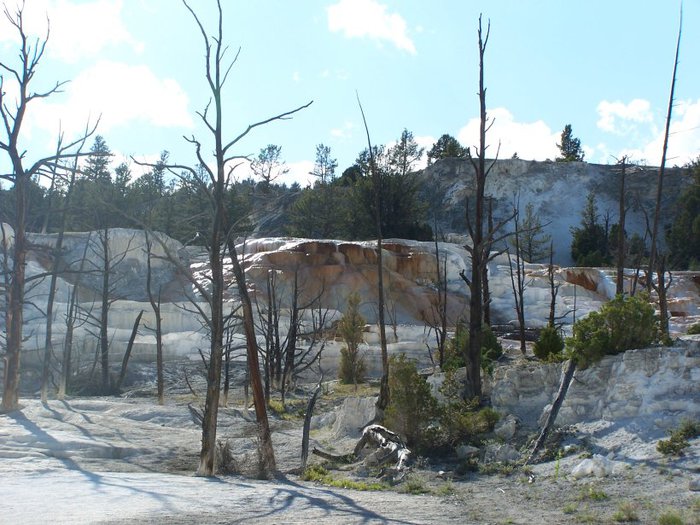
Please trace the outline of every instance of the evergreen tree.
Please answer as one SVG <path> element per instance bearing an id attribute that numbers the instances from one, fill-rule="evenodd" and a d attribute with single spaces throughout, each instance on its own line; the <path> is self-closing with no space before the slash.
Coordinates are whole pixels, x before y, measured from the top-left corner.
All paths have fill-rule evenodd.
<path id="1" fill-rule="evenodd" d="M 337 167 L 337 159 L 331 157 L 331 148 L 321 143 L 316 146 L 316 154 L 314 166 L 310 174 L 318 178 L 318 182 L 321 184 L 332 183 L 335 178 L 335 171 Z"/>
<path id="2" fill-rule="evenodd" d="M 519 245 L 520 257 L 529 262 L 540 262 L 549 256 L 549 248 L 551 241 L 551 235 L 544 233 L 540 218 L 538 213 L 534 211 L 534 204 L 528 203 L 525 208 L 525 214 L 521 222 L 518 227 Z M 513 240 L 510 240 L 511 247 L 515 247 Z"/>
<path id="3" fill-rule="evenodd" d="M 681 196 L 677 206 L 677 213 L 667 233 L 667 240 L 670 253 L 670 263 L 673 268 L 696 270 L 700 267 L 700 156 L 687 166 L 691 179 L 690 183 Z"/>
<path id="4" fill-rule="evenodd" d="M 109 166 L 112 154 L 105 140 L 101 135 L 97 135 L 90 151 L 90 154 L 87 158 L 86 165 L 84 169 L 84 174 L 89 180 L 100 181 L 110 180 L 110 175 Z"/>
<path id="5" fill-rule="evenodd" d="M 354 384 L 357 388 L 357 384 L 363 381 L 366 370 L 366 366 L 363 357 L 360 353 L 359 347 L 363 340 L 363 332 L 365 321 L 359 310 L 360 301 L 360 297 L 358 293 L 354 292 L 348 297 L 347 308 L 345 313 L 338 323 L 338 333 L 345 343 L 345 345 L 341 350 L 341 361 L 339 369 L 339 377 L 342 382 L 346 384 Z"/>
<path id="6" fill-rule="evenodd" d="M 587 266 L 591 267 L 602 266 L 609 263 L 608 242 L 608 233 L 605 228 L 600 222 L 595 198 L 595 194 L 591 191 L 587 196 L 586 204 L 582 214 L 581 226 L 577 228 L 570 228 L 573 238 L 571 246 L 571 255 L 577 266 Z"/>
<path id="7" fill-rule="evenodd" d="M 462 146 L 457 139 L 448 134 L 443 134 L 433 146 L 427 154 L 429 165 L 440 159 L 447 158 L 462 158 L 467 157 L 468 148 Z"/>
<path id="8" fill-rule="evenodd" d="M 251 170 L 255 176 L 260 180 L 260 185 L 263 191 L 269 191 L 272 182 L 282 175 L 286 174 L 289 170 L 286 166 L 285 162 L 281 159 L 281 146 L 270 144 L 261 149 L 257 157 L 251 163 Z"/>
<path id="9" fill-rule="evenodd" d="M 584 161 L 584 153 L 581 147 L 580 139 L 573 137 L 572 131 L 572 127 L 570 124 L 566 124 L 561 134 L 561 142 L 557 144 L 557 146 L 561 153 L 561 157 L 556 158 L 556 162 L 565 162 Z"/>

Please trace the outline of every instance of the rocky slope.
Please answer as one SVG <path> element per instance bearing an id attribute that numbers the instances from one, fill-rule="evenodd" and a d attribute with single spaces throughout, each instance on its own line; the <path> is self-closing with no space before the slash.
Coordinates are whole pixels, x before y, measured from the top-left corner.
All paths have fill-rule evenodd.
<path id="1" fill-rule="evenodd" d="M 620 169 L 613 165 L 602 165 L 579 162 L 564 163 L 510 159 L 497 161 L 487 179 L 485 193 L 494 199 L 494 215 L 496 220 L 509 216 L 518 195 L 521 209 L 531 202 L 547 232 L 551 234 L 555 248 L 555 263 L 563 265 L 572 265 L 570 254 L 571 235 L 570 228 L 579 225 L 587 194 L 592 190 L 595 194 L 602 223 L 609 213 L 611 226 L 618 221 L 620 182 Z M 429 218 L 437 217 L 440 232 L 444 234 L 462 234 L 466 231 L 465 212 L 465 199 L 474 193 L 473 169 L 468 159 L 442 159 L 418 174 L 423 196 L 429 204 Z M 626 221 L 627 235 L 638 233 L 643 236 L 645 229 L 645 211 L 651 218 L 655 205 L 658 168 L 628 167 L 626 178 L 626 192 L 629 209 Z M 678 168 L 669 168 L 665 173 L 663 209 L 661 224 L 671 223 L 674 211 L 674 204 L 689 181 L 688 175 Z"/>
<path id="2" fill-rule="evenodd" d="M 371 371 L 377 366 L 378 340 L 376 325 L 376 252 L 374 243 L 272 238 L 253 240 L 239 247 L 252 296 L 263 310 L 266 301 L 268 276 L 273 272 L 284 325 L 289 313 L 295 273 L 299 289 L 299 304 L 309 304 L 315 297 L 321 301 L 312 307 L 327 313 L 325 321 L 328 328 L 343 315 L 349 293 L 358 292 L 362 298 L 361 310 L 367 321 L 365 342 Z M 438 278 L 434 243 L 388 240 L 385 245 L 384 263 L 391 352 L 404 352 L 429 365 L 428 347 L 434 345 L 430 324 L 435 321 L 436 285 Z M 157 257 L 153 258 L 153 290 L 162 290 L 162 314 L 166 357 L 194 355 L 208 346 L 202 321 L 194 306 L 206 310 L 207 306 L 194 292 L 188 274 L 205 283 L 207 272 L 206 257 L 164 237 L 161 244 L 156 244 Z M 145 293 L 146 263 L 145 239 L 142 233 L 129 230 L 111 230 L 109 237 L 110 255 L 120 262 L 113 267 L 109 329 L 112 362 L 120 360 L 136 317 L 143 309 L 144 316 L 133 354 L 136 359 L 153 359 L 155 350 L 154 317 Z M 82 268 L 92 270 L 78 278 L 78 273 L 65 273 L 59 280 L 54 322 L 54 346 L 61 349 L 65 332 L 65 317 L 71 292 L 78 284 L 82 319 L 99 308 L 100 282 L 100 254 L 91 248 L 97 234 L 77 233 L 69 236 L 59 263 L 68 270 L 79 270 L 83 253 L 87 259 Z M 605 269 L 555 267 L 555 280 L 558 285 L 557 312 L 568 323 L 597 308 L 614 294 L 614 271 Z M 441 265 L 447 269 L 448 324 L 452 326 L 468 312 L 468 290 L 458 273 L 470 267 L 466 250 L 457 244 L 440 242 L 437 246 Z M 688 325 L 700 318 L 700 275 L 686 272 L 675 274 L 670 292 L 671 327 L 674 334 L 685 332 Z M 44 345 L 45 322 L 43 312 L 48 290 L 47 278 L 34 280 L 27 294 L 24 362 L 38 361 Z M 506 255 L 498 255 L 489 266 L 493 320 L 500 324 L 513 324 L 515 317 L 510 271 L 512 260 Z M 527 263 L 526 319 L 529 326 L 544 326 L 548 315 L 550 296 L 546 266 Z M 51 248 L 56 238 L 51 235 L 31 235 L 32 249 L 28 265 L 28 276 L 44 274 L 53 262 Z M 94 352 L 96 341 L 94 323 L 86 322 L 77 325 L 74 347 L 87 361 Z M 331 339 L 325 352 L 329 367 L 335 367 L 341 343 Z M 310 305 L 304 315 L 308 325 L 313 321 Z M 226 302 L 229 308 L 235 306 L 235 295 L 229 295 Z M 629 271 L 627 283 L 629 288 L 635 272 Z"/>

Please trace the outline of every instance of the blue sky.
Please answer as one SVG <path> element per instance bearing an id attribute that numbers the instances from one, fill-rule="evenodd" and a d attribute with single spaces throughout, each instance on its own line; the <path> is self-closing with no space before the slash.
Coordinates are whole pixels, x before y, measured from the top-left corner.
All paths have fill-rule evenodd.
<path id="1" fill-rule="evenodd" d="M 224 1 L 224 29 L 231 56 L 242 48 L 224 96 L 225 134 L 232 138 L 249 124 L 314 100 L 312 106 L 288 121 L 274 123 L 253 131 L 235 153 L 254 155 L 267 144 L 279 144 L 290 171 L 286 180 L 307 181 L 317 143 L 329 145 L 342 173 L 366 145 L 355 93 L 360 93 L 374 144 L 391 144 L 406 127 L 427 148 L 443 133 L 451 133 L 467 146 L 476 144 L 478 125 L 478 71 L 477 26 L 480 12 L 492 25 L 486 56 L 487 105 L 495 123 L 489 136 L 493 153 L 501 142 L 501 156 L 543 160 L 557 156 L 556 143 L 565 124 L 571 123 L 591 162 L 608 163 L 625 153 L 636 161 L 658 165 L 679 17 L 679 3 L 667 0 L 604 1 L 520 0 L 299 0 Z M 46 54 L 34 84 L 38 90 L 58 80 L 70 80 L 62 93 L 33 104 L 21 139 L 30 161 L 52 150 L 60 122 L 69 137 L 81 131 L 87 118 L 101 116 L 99 131 L 116 155 L 114 165 L 127 157 L 156 160 L 162 150 L 170 151 L 173 162 L 192 163 L 195 157 L 182 135 L 207 137 L 195 112 L 203 109 L 209 99 L 204 79 L 202 39 L 189 13 L 178 0 L 27 0 L 27 28 L 36 35 L 45 31 L 47 14 L 52 28 Z M 696 64 L 700 43 L 700 2 L 692 0 L 684 4 L 684 25 L 669 164 L 682 164 L 700 155 L 700 70 Z M 0 24 L 0 57 L 11 63 L 17 51 L 14 35 L 4 20 Z M 191 0 L 207 27 L 214 30 L 214 0 Z"/>

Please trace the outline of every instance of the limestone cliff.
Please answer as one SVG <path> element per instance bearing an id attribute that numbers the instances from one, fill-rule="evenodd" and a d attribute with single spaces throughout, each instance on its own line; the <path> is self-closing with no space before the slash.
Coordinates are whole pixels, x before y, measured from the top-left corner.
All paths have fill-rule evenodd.
<path id="1" fill-rule="evenodd" d="M 515 196 L 519 195 L 521 209 L 531 202 L 554 240 L 556 264 L 572 265 L 570 254 L 571 235 L 570 228 L 579 225 L 587 194 L 594 191 L 602 221 L 609 214 L 611 225 L 618 222 L 620 171 L 617 166 L 574 162 L 568 163 L 509 159 L 497 161 L 487 179 L 485 193 L 494 199 L 494 213 L 496 220 L 507 216 L 511 213 Z M 465 199 L 473 194 L 474 178 L 472 164 L 466 159 L 442 159 L 419 173 L 423 197 L 430 205 L 430 219 L 436 215 L 440 232 L 463 235 L 466 231 Z M 628 234 L 638 233 L 643 236 L 645 229 L 644 211 L 652 218 L 655 204 L 658 167 L 634 167 L 627 168 L 626 189 L 628 212 L 625 226 Z M 672 221 L 675 203 L 690 179 L 681 168 L 666 169 L 661 226 Z"/>
<path id="2" fill-rule="evenodd" d="M 253 239 L 238 246 L 252 298 L 264 310 L 266 306 L 268 276 L 274 273 L 283 323 L 288 322 L 292 283 L 296 272 L 302 306 L 317 296 L 321 301 L 313 306 L 328 311 L 327 324 L 337 321 L 345 310 L 348 294 L 358 292 L 362 299 L 362 312 L 369 324 L 365 336 L 369 368 L 374 371 L 379 338 L 376 333 L 377 275 L 375 243 L 283 238 Z M 435 344 L 430 325 L 436 318 L 437 262 L 434 243 L 387 239 L 385 244 L 384 265 L 391 353 L 405 352 L 425 365 L 429 364 L 429 348 Z M 190 278 L 194 277 L 206 286 L 208 269 L 204 254 L 185 250 L 178 243 L 163 237 L 156 247 L 159 256 L 154 261 L 153 287 L 163 291 L 162 314 L 166 357 L 193 355 L 208 346 L 204 324 L 195 309 L 207 310 L 207 304 L 194 293 Z M 152 327 L 155 323 L 145 292 L 146 256 L 143 232 L 113 229 L 110 233 L 110 254 L 127 254 L 113 268 L 115 286 L 110 296 L 109 334 L 113 359 L 119 359 L 126 345 L 134 319 L 143 310 L 143 327 Z M 69 234 L 60 257 L 64 269 L 78 270 L 83 253 L 87 259 L 84 267 L 90 270 L 78 280 L 77 274 L 69 270 L 60 277 L 54 315 L 54 346 L 61 349 L 65 330 L 65 316 L 71 291 L 79 283 L 80 315 L 87 321 L 99 307 L 99 251 L 87 249 L 96 233 Z M 614 272 L 610 269 L 556 267 L 554 276 L 558 285 L 557 312 L 568 323 L 596 309 L 614 295 Z M 34 280 L 28 289 L 25 310 L 25 361 L 40 355 L 44 340 L 44 315 L 49 280 L 35 278 L 51 269 L 55 235 L 33 235 L 26 275 Z M 448 325 L 452 326 L 468 313 L 468 291 L 458 272 L 469 269 L 469 256 L 459 244 L 440 242 L 437 246 L 441 266 L 447 270 L 448 308 Z M 689 324 L 700 319 L 700 279 L 696 273 L 675 273 L 669 296 L 672 334 L 683 333 Z M 494 257 L 489 266 L 492 318 L 498 324 L 513 324 L 515 318 L 510 273 L 513 260 L 504 254 Z M 528 326 L 541 326 L 546 323 L 550 299 L 546 265 L 526 264 L 525 312 Z M 96 346 L 95 332 L 90 322 L 83 322 L 76 328 L 75 345 L 89 360 Z M 137 338 L 133 358 L 152 359 L 155 349 L 155 338 L 152 332 L 144 328 Z M 339 345 L 329 344 L 327 354 L 331 368 L 338 355 Z M 227 308 L 234 308 L 236 303 L 235 286 L 230 286 L 227 298 Z M 627 287 L 635 273 L 627 271 Z M 176 258 L 168 261 L 166 251 Z"/>

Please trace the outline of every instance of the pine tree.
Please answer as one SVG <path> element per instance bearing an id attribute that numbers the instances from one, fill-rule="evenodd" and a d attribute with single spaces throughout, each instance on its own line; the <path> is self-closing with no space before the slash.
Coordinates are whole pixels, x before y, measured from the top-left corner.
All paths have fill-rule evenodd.
<path id="1" fill-rule="evenodd" d="M 573 137 L 572 132 L 572 125 L 567 124 L 561 134 L 561 143 L 556 144 L 560 151 L 562 156 L 556 158 L 556 162 L 567 162 L 584 161 L 584 153 L 581 147 L 580 139 Z"/>

